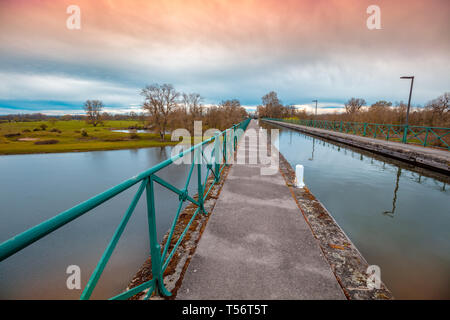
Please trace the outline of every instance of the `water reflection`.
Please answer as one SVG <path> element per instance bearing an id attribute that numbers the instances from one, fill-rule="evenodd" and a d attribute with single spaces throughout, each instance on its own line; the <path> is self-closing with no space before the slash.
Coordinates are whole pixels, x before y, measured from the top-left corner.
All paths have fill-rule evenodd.
<path id="1" fill-rule="evenodd" d="M 394 194 L 392 202 L 392 210 L 390 211 L 385 211 L 382 213 L 391 217 L 394 217 L 394 215 L 396 207 L 397 197 L 397 193 L 399 188 L 399 184 L 401 173 L 402 168 L 397 168 L 396 183 L 394 191 Z"/>
<path id="2" fill-rule="evenodd" d="M 312 150 L 311 157 L 307 160 L 313 161 L 314 159 L 315 142 L 315 138 L 313 138 L 313 141 Z"/>

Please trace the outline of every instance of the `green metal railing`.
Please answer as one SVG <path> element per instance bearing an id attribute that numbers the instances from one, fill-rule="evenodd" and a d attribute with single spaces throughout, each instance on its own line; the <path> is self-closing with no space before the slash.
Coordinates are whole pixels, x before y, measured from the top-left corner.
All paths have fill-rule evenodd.
<path id="1" fill-rule="evenodd" d="M 147 212 L 150 243 L 150 251 L 153 279 L 111 298 L 113 300 L 129 298 L 149 288 L 145 298 L 146 300 L 155 292 L 167 296 L 172 295 L 165 287 L 163 281 L 163 275 L 178 247 L 198 213 L 207 214 L 203 205 L 212 188 L 220 179 L 223 169 L 227 166 L 237 147 L 238 142 L 248 125 L 250 119 L 246 119 L 240 123 L 194 146 L 115 186 L 75 206 L 0 244 L 0 262 L 47 235 L 79 217 L 117 195 L 139 183 L 140 185 L 113 236 L 96 267 L 82 293 L 81 299 L 89 299 L 133 212 L 144 191 L 146 192 Z M 154 182 L 179 195 L 179 205 L 166 242 L 162 252 L 161 247 L 157 240 L 155 208 Z M 179 189 L 156 175 L 160 170 L 169 166 L 179 159 L 194 154 L 194 159 L 190 167 L 189 173 L 183 189 Z M 187 200 L 198 207 L 170 252 L 169 249 L 177 222 L 183 205 Z M 189 195 L 188 189 L 193 171 L 197 166 L 197 197 Z M 202 181 L 202 165 L 206 165 L 207 170 L 204 181 Z M 211 146 L 211 154 L 205 156 L 204 146 Z M 211 174 L 214 178 L 206 192 L 208 178 Z"/>
<path id="2" fill-rule="evenodd" d="M 350 134 L 360 135 L 366 137 L 370 137 L 405 143 L 421 145 L 425 147 L 430 146 L 450 150 L 450 128 L 433 127 L 404 125 L 382 124 L 338 121 L 316 120 L 284 119 L 267 118 L 263 118 L 268 120 L 279 121 L 317 128 Z"/>

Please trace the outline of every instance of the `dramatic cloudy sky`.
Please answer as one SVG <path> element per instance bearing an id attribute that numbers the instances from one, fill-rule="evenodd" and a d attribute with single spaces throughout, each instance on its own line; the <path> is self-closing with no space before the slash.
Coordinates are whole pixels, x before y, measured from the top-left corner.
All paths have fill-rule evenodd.
<path id="1" fill-rule="evenodd" d="M 394 101 L 408 100 L 409 82 L 398 78 L 403 75 L 416 75 L 413 104 L 422 105 L 450 89 L 450 18 L 450 0 L 178 0 L 0 0 L 0 114 L 24 112 L 67 113 L 81 111 L 82 102 L 87 99 L 102 99 L 110 111 L 137 110 L 142 102 L 139 89 L 150 83 L 172 83 L 179 91 L 200 93 L 208 105 L 236 97 L 246 106 L 256 106 L 267 91 L 275 90 L 285 104 L 307 105 L 317 98 L 323 111 L 331 107 L 339 107 L 351 96 L 365 98 L 369 104 L 379 99 Z M 81 8 L 81 30 L 66 29 L 67 7 L 73 3 Z M 374 3 L 381 8 L 381 30 L 368 30 L 366 8 Z"/>

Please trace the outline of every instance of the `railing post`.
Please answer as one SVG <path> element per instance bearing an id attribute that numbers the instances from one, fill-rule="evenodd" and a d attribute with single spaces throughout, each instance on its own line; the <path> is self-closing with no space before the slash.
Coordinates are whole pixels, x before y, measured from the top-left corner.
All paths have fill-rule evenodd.
<path id="1" fill-rule="evenodd" d="M 408 126 L 409 125 L 405 125 L 404 127 L 404 131 L 403 138 L 402 142 L 406 144 L 407 142 Z"/>
<path id="2" fill-rule="evenodd" d="M 204 213 L 205 215 L 204 206 L 204 202 L 203 195 L 204 197 L 204 192 L 202 184 L 202 177 L 201 170 L 202 158 L 201 154 L 202 154 L 201 145 L 197 150 L 196 152 L 197 164 L 198 190 L 198 201 L 200 205 L 200 211 Z"/>
<path id="3" fill-rule="evenodd" d="M 150 247 L 150 251 L 152 268 L 152 275 L 155 282 L 155 289 L 157 294 L 160 293 L 165 296 L 171 296 L 171 293 L 165 288 L 163 280 L 162 268 L 161 255 L 161 247 L 157 239 L 155 209 L 154 188 L 154 184 L 152 174 L 147 180 L 146 192 L 147 202 L 147 210 L 149 230 Z M 150 297 L 152 293 L 148 292 L 147 296 Z"/>
<path id="4" fill-rule="evenodd" d="M 364 123 L 363 137 L 364 136 L 365 138 L 366 135 L 367 123 Z"/>
<path id="5" fill-rule="evenodd" d="M 220 135 L 216 135 L 214 142 L 214 149 L 215 157 L 214 155 L 215 163 L 215 177 L 217 183 L 220 179 L 219 175 L 220 175 Z"/>
<path id="6" fill-rule="evenodd" d="M 223 151 L 224 165 L 228 164 L 227 163 L 227 147 L 226 149 L 227 141 L 226 132 L 225 130 L 223 137 Z"/>
<path id="7" fill-rule="evenodd" d="M 344 122 L 340 121 L 340 132 L 344 131 L 343 130 L 343 123 Z"/>
<path id="8" fill-rule="evenodd" d="M 233 128 L 233 140 L 234 146 L 234 150 L 235 152 L 237 148 L 237 144 L 236 129 L 236 125 L 234 125 Z"/>
<path id="9" fill-rule="evenodd" d="M 427 126 L 426 131 L 426 135 L 424 141 L 424 146 L 426 146 L 427 142 L 427 140 L 429 132 L 429 128 Z"/>

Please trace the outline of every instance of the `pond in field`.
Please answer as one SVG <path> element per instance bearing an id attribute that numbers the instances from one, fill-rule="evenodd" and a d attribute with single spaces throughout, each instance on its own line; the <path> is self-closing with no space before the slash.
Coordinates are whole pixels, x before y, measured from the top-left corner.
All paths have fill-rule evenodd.
<path id="1" fill-rule="evenodd" d="M 382 280 L 391 290 L 396 298 L 450 299 L 450 180 L 448 176 L 435 173 L 383 157 L 321 140 L 299 132 L 276 126 L 280 131 L 279 139 L 281 152 L 291 165 L 302 164 L 305 168 L 305 184 L 324 205 L 370 264 L 380 266 Z M 275 126 L 264 125 L 270 128 Z"/>
<path id="2" fill-rule="evenodd" d="M 140 130 L 124 129 L 119 129 L 115 130 L 111 130 L 111 132 L 128 133 L 133 133 L 131 132 L 140 133 L 152 133 L 152 131 L 148 130 L 144 130 L 138 129 Z"/>
<path id="3" fill-rule="evenodd" d="M 106 190 L 170 157 L 171 147 L 75 153 L 0 156 L 0 243 L 17 234 L 97 194 Z M 78 299 L 82 290 L 68 290 L 66 286 L 66 270 L 69 265 L 76 265 L 81 268 L 82 288 L 84 287 L 137 190 L 138 184 L 0 263 L 0 299 Z M 144 193 L 95 290 L 92 298 L 109 298 L 123 291 L 133 276 L 148 256 L 149 244 L 147 216 Z M 155 184 L 157 230 L 159 241 L 169 228 L 179 203 L 177 195 Z M 159 176 L 180 189 L 184 186 L 189 170 L 188 165 L 172 165 L 160 171 Z M 196 169 L 194 171 L 189 188 L 191 194 L 196 192 Z"/>

